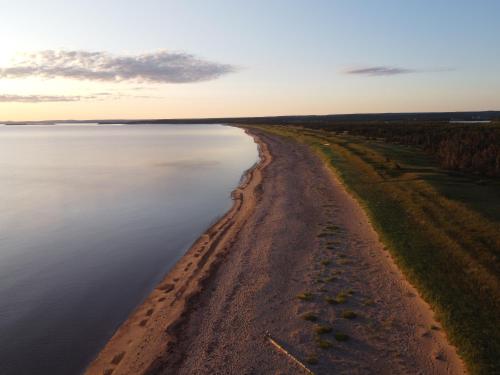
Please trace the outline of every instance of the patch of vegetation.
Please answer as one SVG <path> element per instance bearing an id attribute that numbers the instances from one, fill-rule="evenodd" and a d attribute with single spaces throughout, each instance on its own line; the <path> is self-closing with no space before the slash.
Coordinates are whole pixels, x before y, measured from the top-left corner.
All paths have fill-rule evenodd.
<path id="1" fill-rule="evenodd" d="M 358 315 L 354 312 L 350 310 L 346 310 L 342 312 L 342 317 L 346 319 L 355 319 L 357 316 Z"/>
<path id="2" fill-rule="evenodd" d="M 341 292 L 336 295 L 336 299 L 338 303 L 345 303 L 347 299 L 347 295 L 343 292 Z"/>
<path id="3" fill-rule="evenodd" d="M 318 320 L 318 319 L 317 315 L 312 312 L 307 312 L 302 315 L 302 319 L 308 321 L 314 322 Z"/>
<path id="4" fill-rule="evenodd" d="M 325 301 L 330 304 L 336 304 L 335 298 L 333 297 L 328 296 L 324 298 Z"/>
<path id="5" fill-rule="evenodd" d="M 329 226 L 325 226 L 325 229 L 329 231 L 337 231 L 341 228 L 335 225 L 327 225 Z"/>
<path id="6" fill-rule="evenodd" d="M 367 299 L 363 301 L 363 304 L 366 306 L 373 306 L 375 305 L 375 301 L 372 299 Z"/>
<path id="7" fill-rule="evenodd" d="M 323 260 L 319 263 L 322 263 L 320 264 L 324 266 L 328 266 L 332 263 L 331 262 L 330 260 L 325 260 L 327 259 Z"/>
<path id="8" fill-rule="evenodd" d="M 317 337 L 316 340 L 316 342 L 319 348 L 324 349 L 328 349 L 332 347 L 333 347 L 333 343 L 329 340 L 325 339 L 320 338 L 322 337 Z"/>
<path id="9" fill-rule="evenodd" d="M 344 342 L 349 340 L 351 338 L 348 335 L 340 332 L 338 332 L 334 334 L 335 341 L 336 340 L 340 342 Z"/>
<path id="10" fill-rule="evenodd" d="M 318 359 L 316 355 L 314 354 L 310 354 L 306 357 L 305 362 L 310 365 L 314 365 L 318 363 Z"/>
<path id="11" fill-rule="evenodd" d="M 314 329 L 315 333 L 318 334 L 326 334 L 332 332 L 332 327 L 328 325 L 317 325 Z"/>
<path id="12" fill-rule="evenodd" d="M 304 292 L 302 293 L 297 295 L 296 298 L 303 301 L 312 301 L 314 297 L 314 295 L 312 293 L 308 292 Z"/>
<path id="13" fill-rule="evenodd" d="M 325 301 L 330 304 L 342 304 L 346 302 L 347 300 L 347 296 L 343 293 L 338 293 L 336 297 L 325 297 Z"/>

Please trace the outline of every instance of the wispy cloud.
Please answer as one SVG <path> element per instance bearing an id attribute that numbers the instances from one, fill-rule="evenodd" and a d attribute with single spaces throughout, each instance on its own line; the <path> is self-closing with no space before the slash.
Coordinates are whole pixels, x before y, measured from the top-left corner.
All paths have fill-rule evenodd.
<path id="1" fill-rule="evenodd" d="M 99 94 L 84 96 L 69 96 L 47 95 L 20 95 L 0 94 L 0 103 L 36 103 L 59 102 L 73 102 L 85 100 L 101 100 L 105 97 L 110 95 L 106 93 L 97 93 Z"/>
<path id="2" fill-rule="evenodd" d="M 404 74 L 419 73 L 444 72 L 447 71 L 453 71 L 453 68 L 444 68 L 422 69 L 416 69 L 399 67 L 389 66 L 367 66 L 369 67 L 356 68 L 345 70 L 344 73 L 350 75 L 378 76 L 391 76 Z"/>
<path id="3" fill-rule="evenodd" d="M 396 67 L 382 66 L 373 66 L 369 67 L 345 70 L 345 74 L 354 75 L 382 76 L 389 76 L 401 74 L 415 73 L 417 70 L 412 69 Z"/>
<path id="4" fill-rule="evenodd" d="M 0 68 L 0 78 L 22 78 L 31 77 L 54 78 L 64 78 L 80 80 L 153 82 L 154 83 L 186 83 L 212 80 L 236 70 L 235 66 L 207 61 L 185 53 L 175 53 L 163 51 L 138 55 L 128 55 L 118 56 L 103 52 L 52 50 L 46 50 L 26 55 L 21 60 L 10 66 Z"/>

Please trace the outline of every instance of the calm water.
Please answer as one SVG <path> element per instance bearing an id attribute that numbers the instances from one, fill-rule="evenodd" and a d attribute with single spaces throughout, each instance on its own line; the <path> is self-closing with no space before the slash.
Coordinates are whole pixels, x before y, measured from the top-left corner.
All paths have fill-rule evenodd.
<path id="1" fill-rule="evenodd" d="M 0 126 L 0 374 L 73 374 L 81 372 L 118 326 L 141 301 L 202 232 L 231 206 L 230 192 L 238 183 L 243 172 L 257 161 L 257 148 L 252 139 L 239 129 L 216 125 L 137 125 L 115 126 L 49 125 L 45 126 Z"/>

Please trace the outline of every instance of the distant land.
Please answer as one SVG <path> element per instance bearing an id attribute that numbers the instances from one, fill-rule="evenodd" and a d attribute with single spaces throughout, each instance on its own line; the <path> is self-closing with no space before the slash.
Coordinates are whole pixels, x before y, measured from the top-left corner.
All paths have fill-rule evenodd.
<path id="1" fill-rule="evenodd" d="M 468 111 L 466 112 L 419 112 L 397 113 L 371 113 L 349 114 L 311 115 L 275 116 L 249 117 L 232 117 L 198 118 L 158 119 L 116 119 L 64 120 L 24 121 L 7 121 L 1 122 L 7 125 L 70 123 L 92 123 L 107 124 L 116 123 L 137 124 L 141 123 L 158 124 L 202 124 L 225 123 L 252 124 L 266 123 L 267 124 L 297 124 L 302 122 L 313 123 L 317 123 L 343 121 L 406 121 L 410 122 L 419 121 L 434 121 L 438 122 L 461 121 L 491 121 L 500 119 L 500 111 Z"/>

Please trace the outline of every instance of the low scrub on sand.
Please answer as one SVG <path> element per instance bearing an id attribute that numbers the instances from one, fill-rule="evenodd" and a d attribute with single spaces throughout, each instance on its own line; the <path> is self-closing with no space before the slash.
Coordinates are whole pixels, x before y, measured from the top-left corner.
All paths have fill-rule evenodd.
<path id="1" fill-rule="evenodd" d="M 296 296 L 299 300 L 306 301 L 312 301 L 314 297 L 314 295 L 312 293 L 308 292 L 304 292 Z"/>
<path id="2" fill-rule="evenodd" d="M 318 363 L 318 359 L 316 355 L 314 354 L 310 354 L 306 357 L 305 362 L 310 365 L 314 365 Z"/>
<path id="3" fill-rule="evenodd" d="M 346 334 L 339 332 L 338 332 L 334 334 L 335 341 L 336 340 L 340 342 L 348 341 L 349 340 L 349 336 Z"/>
<path id="4" fill-rule="evenodd" d="M 344 310 L 342 313 L 342 317 L 346 319 L 355 319 L 357 316 L 358 315 L 354 312 L 350 310 Z"/>
<path id="5" fill-rule="evenodd" d="M 342 293 L 340 293 L 336 295 L 338 296 L 333 297 L 327 296 L 329 297 L 325 297 L 325 301 L 330 304 L 336 305 L 337 304 L 342 304 L 346 302 L 347 301 L 347 297 L 346 294 Z"/>
<path id="6" fill-rule="evenodd" d="M 333 343 L 329 340 L 321 338 L 322 337 L 317 337 L 316 340 L 316 342 L 319 348 L 324 349 L 328 349 L 332 347 L 333 347 Z"/>
<path id="7" fill-rule="evenodd" d="M 312 312 L 307 312 L 302 315 L 302 319 L 308 321 L 314 322 L 318 320 L 318 319 L 317 315 Z"/>
<path id="8" fill-rule="evenodd" d="M 324 334 L 332 332 L 332 327 L 328 325 L 317 325 L 314 329 L 315 333 L 318 334 Z"/>

